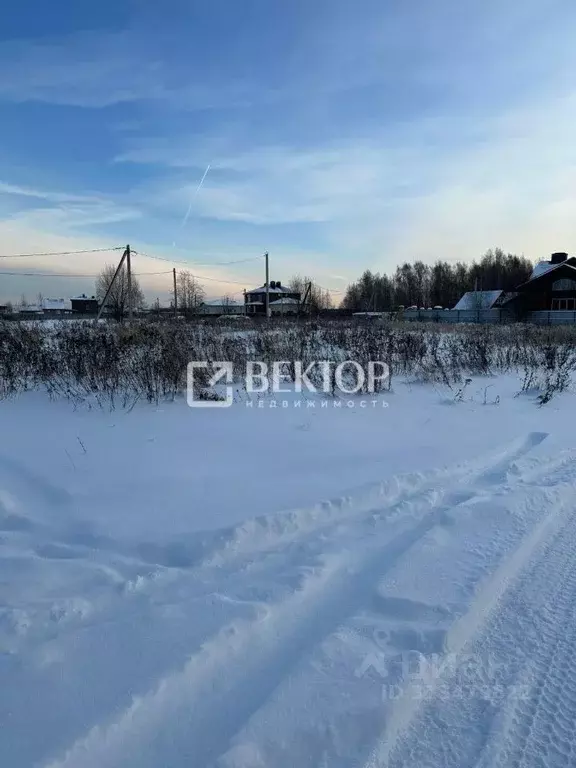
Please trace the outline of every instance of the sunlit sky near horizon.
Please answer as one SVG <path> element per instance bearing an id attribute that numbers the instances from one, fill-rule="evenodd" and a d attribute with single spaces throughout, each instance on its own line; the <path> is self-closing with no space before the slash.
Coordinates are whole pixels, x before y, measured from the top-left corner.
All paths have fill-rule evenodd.
<path id="1" fill-rule="evenodd" d="M 0 26 L 0 254 L 96 248 L 130 243 L 135 250 L 193 264 L 192 272 L 211 278 L 205 285 L 209 297 L 230 294 L 263 282 L 262 259 L 221 266 L 270 251 L 273 280 L 304 272 L 328 288 L 342 290 L 366 268 L 391 272 L 402 260 L 473 259 L 495 245 L 536 260 L 558 249 L 576 253 L 576 6 L 572 0 L 403 0 L 214 0 L 210 2 L 105 0 L 97 4 L 65 0 L 47 4 L 38 1 L 8 4 Z M 87 275 L 83 278 L 0 276 L 0 301 L 26 295 L 65 296 L 93 290 L 93 275 L 117 254 L 0 259 L 0 271 Z M 170 275 L 146 275 L 141 281 L 149 298 L 168 299 Z M 135 256 L 136 272 L 168 271 L 172 264 Z"/>

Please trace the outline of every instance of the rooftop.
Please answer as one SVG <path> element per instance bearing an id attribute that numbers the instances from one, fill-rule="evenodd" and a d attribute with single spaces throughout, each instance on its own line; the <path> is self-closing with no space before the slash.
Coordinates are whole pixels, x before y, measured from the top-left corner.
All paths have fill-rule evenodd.
<path id="1" fill-rule="evenodd" d="M 576 272 L 576 263 L 573 263 L 574 257 L 572 259 L 564 261 L 560 263 L 555 264 L 544 262 L 547 266 L 548 268 L 541 270 L 538 274 L 534 274 L 534 269 L 530 278 L 526 282 L 521 285 L 525 286 L 535 280 L 536 280 L 553 271 L 557 270 L 561 268 L 567 269 L 567 268 Z M 543 262 L 540 262 L 541 265 Z M 537 267 L 540 265 L 536 265 Z"/>
<path id="2" fill-rule="evenodd" d="M 540 276 L 548 271 L 558 265 L 555 265 L 548 261 L 539 261 L 534 267 L 530 276 L 530 280 Z"/>
<path id="3" fill-rule="evenodd" d="M 454 308 L 456 310 L 469 310 L 490 309 L 500 297 L 503 292 L 500 290 L 494 290 L 490 291 L 471 291 L 464 294 Z"/>
<path id="4" fill-rule="evenodd" d="M 208 306 L 243 306 L 243 302 L 240 302 L 235 299 L 224 299 L 221 298 L 217 299 L 213 299 L 202 302 Z"/>
<path id="5" fill-rule="evenodd" d="M 289 293 L 293 292 L 290 289 L 278 284 L 271 281 L 269 292 L 271 294 L 275 294 Z M 246 292 L 247 295 L 253 294 L 266 293 L 266 284 L 260 287 Z M 274 283 L 274 287 L 272 287 L 272 283 Z"/>
<path id="6" fill-rule="evenodd" d="M 284 298 L 275 299 L 269 303 L 276 306 L 281 305 L 295 305 L 299 304 L 299 300 L 289 297 L 282 297 Z"/>
<path id="7" fill-rule="evenodd" d="M 71 305 L 70 300 L 66 300 L 62 298 L 55 299 L 51 298 L 47 298 L 42 300 L 42 309 L 50 311 L 65 311 L 71 309 Z"/>

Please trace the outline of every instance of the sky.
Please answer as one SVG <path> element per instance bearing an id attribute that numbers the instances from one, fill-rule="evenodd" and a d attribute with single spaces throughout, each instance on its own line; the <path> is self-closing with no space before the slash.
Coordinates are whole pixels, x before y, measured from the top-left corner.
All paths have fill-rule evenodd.
<path id="1" fill-rule="evenodd" d="M 24 0 L 6 6 L 0 27 L 0 256 L 116 247 L 129 243 L 136 252 L 133 264 L 148 298 L 168 301 L 172 267 L 188 268 L 203 280 L 208 296 L 236 295 L 264 281 L 263 252 L 270 252 L 271 278 L 286 282 L 297 272 L 338 293 L 366 269 L 390 273 L 402 261 L 470 260 L 495 246 L 538 260 L 557 250 L 576 253 L 576 6 L 572 0 L 255 0 L 101 0 L 98 4 L 64 0 L 53 3 Z M 119 255 L 117 251 L 52 256 L 0 259 L 0 300 L 36 296 L 63 297 L 94 290 L 94 275 Z"/>

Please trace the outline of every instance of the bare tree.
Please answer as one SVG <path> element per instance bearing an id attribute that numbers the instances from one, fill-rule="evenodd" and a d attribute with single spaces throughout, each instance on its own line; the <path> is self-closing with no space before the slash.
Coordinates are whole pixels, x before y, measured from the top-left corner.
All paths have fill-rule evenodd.
<path id="1" fill-rule="evenodd" d="M 192 274 L 185 270 L 179 270 L 176 279 L 177 300 L 178 308 L 188 314 L 193 314 L 197 313 L 205 298 L 205 293 L 204 289 L 198 281 Z"/>
<path id="2" fill-rule="evenodd" d="M 232 314 L 235 303 L 234 298 L 228 295 L 222 296 L 222 308 L 223 314 Z"/>
<path id="3" fill-rule="evenodd" d="M 356 281 L 347 287 L 342 307 L 355 311 L 363 311 L 375 309 L 389 309 L 392 305 L 443 306 L 452 308 L 465 293 L 474 290 L 496 290 L 513 291 L 516 286 L 529 279 L 533 266 L 528 259 L 504 252 L 500 247 L 487 251 L 480 260 L 469 263 L 443 259 L 437 261 L 432 267 L 420 261 L 399 265 L 393 275 L 375 275 L 367 271 Z"/>
<path id="4" fill-rule="evenodd" d="M 111 310 L 114 316 L 117 320 L 121 320 L 127 312 L 129 295 L 128 288 L 128 277 L 126 268 L 123 266 L 118 275 L 112 287 L 107 301 L 107 305 Z M 101 303 L 113 280 L 116 270 L 116 266 L 112 265 L 106 265 L 101 272 L 96 281 L 96 295 Z M 132 274 L 132 306 L 134 309 L 141 308 L 145 302 L 143 293 L 136 277 Z"/>
<path id="5" fill-rule="evenodd" d="M 316 313 L 324 309 L 330 309 L 333 305 L 332 299 L 329 291 L 324 289 L 307 276 L 295 275 L 290 280 L 288 284 L 291 292 L 300 293 L 300 300 L 302 301 L 309 285 L 311 286 L 307 301 L 307 306 L 311 311 Z"/>

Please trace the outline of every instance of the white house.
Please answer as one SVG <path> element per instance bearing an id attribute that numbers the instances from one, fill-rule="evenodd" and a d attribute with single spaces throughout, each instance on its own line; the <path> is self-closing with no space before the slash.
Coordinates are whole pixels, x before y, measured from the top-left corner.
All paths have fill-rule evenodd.
<path id="1" fill-rule="evenodd" d="M 249 314 L 265 314 L 266 296 L 267 292 L 271 314 L 273 305 L 279 300 L 294 300 L 298 305 L 301 297 L 300 293 L 283 286 L 280 281 L 270 281 L 268 288 L 264 285 L 246 292 L 245 295 L 245 306 Z M 274 314 L 281 314 L 283 308 L 288 315 L 288 309 L 290 306 L 290 313 L 294 313 L 292 301 L 288 304 L 277 304 L 278 311 Z"/>
<path id="2" fill-rule="evenodd" d="M 199 310 L 201 314 L 217 316 L 224 315 L 241 315 L 246 313 L 245 304 L 232 299 L 215 299 L 213 300 L 209 300 L 203 303 Z"/>
<path id="3" fill-rule="evenodd" d="M 50 298 L 46 298 L 42 300 L 41 307 L 43 314 L 53 316 L 62 316 L 72 313 L 72 308 L 71 301 L 60 298 L 56 299 Z"/>
<path id="4" fill-rule="evenodd" d="M 292 315 L 297 314 L 299 305 L 300 302 L 296 299 L 288 296 L 275 299 L 269 302 L 271 315 Z"/>

